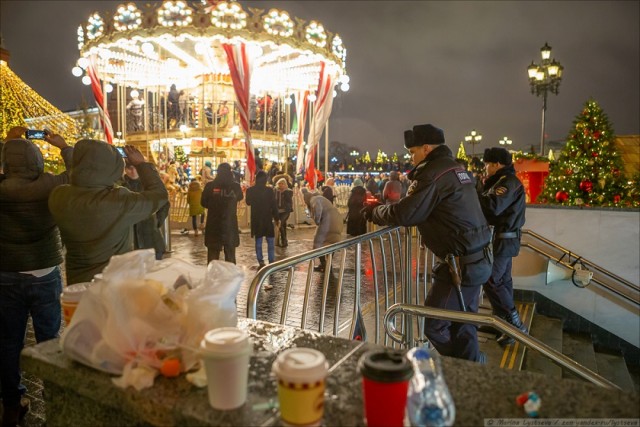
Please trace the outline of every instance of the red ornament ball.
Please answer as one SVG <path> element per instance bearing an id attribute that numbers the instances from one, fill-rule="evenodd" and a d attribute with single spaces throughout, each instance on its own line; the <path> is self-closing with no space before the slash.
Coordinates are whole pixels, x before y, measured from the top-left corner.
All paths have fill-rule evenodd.
<path id="1" fill-rule="evenodd" d="M 584 191 L 585 192 L 591 192 L 593 189 L 593 184 L 591 181 L 587 180 L 583 180 L 579 185 L 580 190 Z"/>
<path id="2" fill-rule="evenodd" d="M 617 168 L 613 168 L 612 171 L 612 175 L 615 177 L 619 177 L 620 173 L 620 170 Z"/>
<path id="3" fill-rule="evenodd" d="M 613 197 L 614 204 L 615 203 L 617 204 L 620 203 L 621 199 L 621 195 L 619 194 L 615 194 Z"/>
<path id="4" fill-rule="evenodd" d="M 571 175 L 573 174 L 573 170 L 571 169 L 566 169 L 565 173 L 567 174 L 565 175 Z"/>
<path id="5" fill-rule="evenodd" d="M 569 196 L 569 194 L 565 191 L 558 191 L 555 196 L 556 201 L 562 203 L 568 200 Z"/>
<path id="6" fill-rule="evenodd" d="M 594 131 L 592 135 L 593 135 L 594 139 L 598 140 L 601 134 L 599 131 Z"/>
<path id="7" fill-rule="evenodd" d="M 595 151 L 591 153 L 592 157 L 594 157 L 594 158 L 599 156 L 598 152 L 595 152 Z"/>

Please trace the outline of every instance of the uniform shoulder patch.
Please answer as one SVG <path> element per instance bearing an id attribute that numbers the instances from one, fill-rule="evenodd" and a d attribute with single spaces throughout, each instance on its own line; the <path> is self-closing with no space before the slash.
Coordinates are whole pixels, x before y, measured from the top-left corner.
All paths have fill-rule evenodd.
<path id="1" fill-rule="evenodd" d="M 503 186 L 500 186 L 495 189 L 495 194 L 498 196 L 502 196 L 508 192 L 508 190 L 507 188 Z"/>
<path id="2" fill-rule="evenodd" d="M 461 184 L 470 184 L 473 182 L 470 176 L 469 175 L 468 171 L 460 170 L 455 171 L 455 172 L 458 179 Z"/>
<path id="3" fill-rule="evenodd" d="M 407 195 L 410 195 L 415 192 L 416 188 L 417 188 L 418 182 L 417 180 L 414 180 L 409 187 L 407 191 Z"/>

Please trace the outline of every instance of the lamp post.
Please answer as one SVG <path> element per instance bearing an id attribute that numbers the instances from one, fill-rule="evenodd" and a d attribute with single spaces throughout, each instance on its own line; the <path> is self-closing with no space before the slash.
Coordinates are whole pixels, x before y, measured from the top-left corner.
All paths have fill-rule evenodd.
<path id="1" fill-rule="evenodd" d="M 502 145 L 508 145 L 508 146 L 512 145 L 512 140 L 508 139 L 507 137 L 503 137 L 503 139 L 499 140 L 499 144 Z"/>
<path id="2" fill-rule="evenodd" d="M 541 54 L 542 60 L 540 64 L 536 64 L 532 61 L 531 65 L 527 69 L 531 89 L 531 93 L 543 98 L 541 135 L 540 150 L 540 154 L 544 155 L 545 133 L 545 114 L 547 106 L 547 94 L 550 92 L 557 95 L 559 91 L 559 87 L 562 77 L 563 68 L 561 64 L 551 57 L 551 47 L 546 43 L 541 49 Z"/>
<path id="3" fill-rule="evenodd" d="M 464 137 L 466 142 L 471 144 L 472 146 L 472 160 L 475 156 L 475 145 L 480 143 L 482 139 L 482 135 L 476 132 L 476 130 L 472 130 L 470 134 Z"/>

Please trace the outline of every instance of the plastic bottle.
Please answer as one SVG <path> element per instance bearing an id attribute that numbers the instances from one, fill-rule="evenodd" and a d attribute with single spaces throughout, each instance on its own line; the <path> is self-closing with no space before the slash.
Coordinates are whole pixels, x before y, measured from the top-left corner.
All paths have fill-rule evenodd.
<path id="1" fill-rule="evenodd" d="M 407 358 L 412 362 L 414 369 L 414 376 L 410 382 L 406 409 L 408 418 L 413 427 L 431 427 L 452 426 L 455 420 L 455 405 L 443 376 L 440 360 L 438 354 L 423 347 L 418 347 L 410 350 L 407 354 Z"/>

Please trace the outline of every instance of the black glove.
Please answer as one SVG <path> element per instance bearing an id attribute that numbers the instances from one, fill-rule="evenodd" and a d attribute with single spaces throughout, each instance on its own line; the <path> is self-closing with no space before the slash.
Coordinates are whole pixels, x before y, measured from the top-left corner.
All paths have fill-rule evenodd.
<path id="1" fill-rule="evenodd" d="M 373 217 L 373 210 L 379 205 L 373 204 L 365 204 L 363 208 L 360 212 L 363 217 L 368 221 L 372 221 Z"/>

